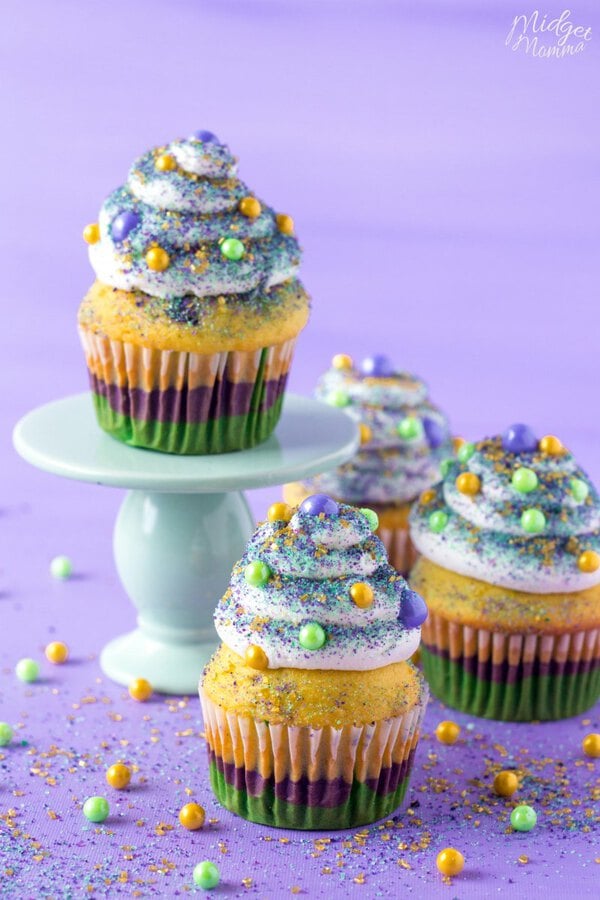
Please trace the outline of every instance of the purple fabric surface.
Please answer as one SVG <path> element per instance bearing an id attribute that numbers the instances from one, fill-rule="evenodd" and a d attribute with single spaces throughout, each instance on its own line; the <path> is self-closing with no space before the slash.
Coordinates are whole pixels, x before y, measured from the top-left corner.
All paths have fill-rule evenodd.
<path id="1" fill-rule="evenodd" d="M 391 828 L 365 828 L 366 838 L 332 832 L 316 845 L 314 835 L 275 832 L 234 819 L 210 797 L 198 702 L 161 699 L 140 706 L 101 675 L 96 654 L 107 639 L 133 625 L 133 613 L 112 566 L 111 532 L 121 493 L 53 478 L 26 465 L 11 448 L 13 422 L 35 405 L 86 388 L 87 378 L 75 325 L 76 308 L 92 278 L 80 232 L 141 151 L 197 128 L 210 128 L 229 141 L 243 177 L 259 196 L 294 216 L 305 253 L 302 276 L 315 301 L 312 319 L 297 348 L 290 388 L 308 393 L 335 351 L 360 356 L 382 351 L 429 381 L 434 399 L 449 413 L 455 432 L 474 438 L 526 420 L 540 433 L 557 432 L 595 479 L 600 480 L 598 405 L 598 308 L 600 35 L 597 3 L 578 2 L 571 19 L 595 30 L 583 53 L 562 59 L 539 59 L 504 46 L 513 17 L 531 11 L 511 2 L 208 2 L 32 0 L 25 4 L 7 0 L 0 11 L 2 164 L 0 386 L 0 718 L 17 726 L 15 742 L 0 754 L 0 894 L 24 897 L 177 896 L 190 890 L 193 864 L 209 857 L 222 867 L 224 896 L 286 897 L 296 890 L 313 897 L 480 897 L 597 896 L 599 763 L 581 756 L 582 735 L 600 729 L 600 708 L 567 723 L 517 726 L 474 721 L 431 704 L 407 802 L 414 807 Z M 531 834 L 506 834 L 508 807 L 489 793 L 492 765 L 523 765 L 528 773 L 517 798 L 536 805 L 540 822 Z M 42 681 L 27 688 L 16 680 L 12 667 L 23 655 L 43 659 L 42 647 L 54 637 L 69 643 L 73 659 L 63 668 L 44 663 Z M 188 787 L 216 821 L 197 833 L 182 832 L 175 819 Z M 466 856 L 466 870 L 448 889 L 435 869 L 435 855 L 444 846 L 457 846 Z M 118 794 L 104 784 L 104 768 L 120 757 L 139 766 L 131 790 Z M 109 795 L 113 813 L 103 827 L 87 824 L 79 809 L 86 795 Z M 437 722 L 447 716 L 465 725 L 459 744 L 444 748 L 431 736 Z M 51 581 L 47 563 L 58 552 L 73 557 L 77 577 L 65 584 Z M 272 489 L 251 495 L 257 515 L 278 496 Z M 541 12 L 561 13 L 554 2 Z"/>

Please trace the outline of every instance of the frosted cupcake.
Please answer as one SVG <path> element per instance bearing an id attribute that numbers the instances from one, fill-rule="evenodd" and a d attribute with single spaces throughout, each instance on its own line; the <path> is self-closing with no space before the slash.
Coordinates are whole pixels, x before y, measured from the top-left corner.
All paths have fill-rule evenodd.
<path id="1" fill-rule="evenodd" d="M 600 696 L 600 500 L 587 475 L 554 435 L 538 439 L 526 425 L 511 425 L 504 435 L 460 446 L 457 457 L 446 464 L 444 480 L 418 502 L 411 515 L 411 537 L 421 556 L 410 575 L 411 585 L 426 598 L 430 615 L 423 629 L 422 663 L 433 693 L 446 703 L 472 714 L 498 719 L 521 721 L 556 719 L 576 715 L 594 704 Z"/>
<path id="2" fill-rule="evenodd" d="M 268 825 L 304 829 L 332 829 L 358 826 L 389 815 L 401 802 L 406 791 L 427 698 L 425 680 L 408 660 L 417 648 L 426 611 L 424 603 L 388 563 L 383 543 L 372 532 L 368 514 L 319 494 L 306 499 L 295 512 L 284 503 L 274 504 L 250 541 L 244 555 L 233 571 L 230 586 L 216 608 L 215 626 L 223 643 L 205 669 L 200 689 L 213 790 L 221 803 L 245 818 Z"/>
<path id="3" fill-rule="evenodd" d="M 256 198 L 236 174 L 236 159 L 211 132 L 202 131 L 144 154 L 134 163 L 125 185 L 116 189 L 101 206 L 99 221 L 83 230 L 97 279 L 80 306 L 78 319 L 98 421 L 108 433 L 127 444 L 180 454 L 216 453 L 250 447 L 268 438 L 278 420 L 296 338 L 308 318 L 308 298 L 298 278 L 300 251 L 291 217 L 274 211 Z"/>
<path id="4" fill-rule="evenodd" d="M 333 357 L 331 368 L 321 378 L 316 389 L 316 396 L 332 405 L 344 408 L 360 426 L 361 448 L 352 460 L 336 469 L 302 482 L 286 485 L 283 495 L 288 503 L 298 503 L 313 492 L 325 492 L 343 502 L 373 508 L 379 519 L 378 534 L 385 544 L 391 564 L 405 575 L 416 557 L 408 535 L 408 515 L 412 501 L 440 478 L 440 461 L 453 451 L 446 416 L 429 401 L 426 384 L 415 376 L 395 369 L 386 357 L 379 355 L 365 359 L 358 368 L 346 354 Z"/>

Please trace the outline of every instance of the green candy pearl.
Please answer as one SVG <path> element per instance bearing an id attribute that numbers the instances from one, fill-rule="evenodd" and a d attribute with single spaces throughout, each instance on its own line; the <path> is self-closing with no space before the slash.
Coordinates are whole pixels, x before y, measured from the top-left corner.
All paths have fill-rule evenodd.
<path id="1" fill-rule="evenodd" d="M 106 799 L 100 796 L 95 796 L 87 799 L 83 806 L 83 815 L 90 821 L 96 823 L 104 822 L 108 818 L 109 812 L 109 805 Z"/>
<path id="2" fill-rule="evenodd" d="M 326 641 L 326 635 L 324 629 L 317 623 L 308 623 L 300 629 L 298 637 L 300 645 L 305 649 L 311 651 L 315 651 L 323 647 Z"/>
<path id="3" fill-rule="evenodd" d="M 458 459 L 461 463 L 466 464 L 474 454 L 476 449 L 474 444 L 470 442 L 466 442 L 460 446 L 456 454 Z"/>
<path id="4" fill-rule="evenodd" d="M 349 395 L 342 390 L 338 389 L 332 391 L 327 397 L 327 402 L 334 407 L 342 408 L 350 405 L 351 401 Z"/>
<path id="5" fill-rule="evenodd" d="M 546 518 L 543 512 L 536 509 L 531 508 L 523 511 L 521 518 L 521 527 L 527 532 L 533 534 L 541 533 L 545 529 L 546 523 Z"/>
<path id="6" fill-rule="evenodd" d="M 220 249 L 223 256 L 232 261 L 239 261 L 244 256 L 245 252 L 244 244 L 239 239 L 233 238 L 227 238 L 221 242 Z"/>
<path id="7" fill-rule="evenodd" d="M 372 531 L 375 532 L 379 525 L 379 519 L 377 514 L 374 510 L 367 508 L 360 508 L 360 512 L 365 516 L 368 521 Z"/>
<path id="8" fill-rule="evenodd" d="M 570 486 L 572 494 L 577 503 L 581 503 L 585 501 L 589 493 L 589 486 L 582 479 L 572 478 L 570 482 Z"/>
<path id="9" fill-rule="evenodd" d="M 452 458 L 444 458 L 440 463 L 440 471 L 443 478 L 447 476 L 455 464 L 456 460 Z"/>
<path id="10" fill-rule="evenodd" d="M 260 561 L 253 561 L 247 565 L 244 571 L 244 576 L 246 583 L 254 587 L 264 587 L 268 582 L 272 574 L 268 565 Z"/>
<path id="11" fill-rule="evenodd" d="M 408 416 L 399 423 L 397 427 L 397 431 L 400 437 L 405 440 L 414 440 L 422 436 L 423 432 L 423 427 L 420 420 L 413 416 Z"/>
<path id="12" fill-rule="evenodd" d="M 65 580 L 71 576 L 73 569 L 71 560 L 66 556 L 58 556 L 53 558 L 50 564 L 50 572 L 53 578 Z"/>
<path id="13" fill-rule="evenodd" d="M 442 532 L 447 525 L 449 517 L 443 510 L 439 510 L 431 513 L 428 519 L 428 522 L 430 530 L 436 533 Z"/>
<path id="14" fill-rule="evenodd" d="M 17 676 L 21 681 L 29 683 L 35 682 L 39 675 L 39 665 L 35 660 L 28 658 L 24 658 L 18 662 L 15 668 L 15 672 Z"/>
<path id="15" fill-rule="evenodd" d="M 0 722 L 0 747 L 7 746 L 11 741 L 13 737 L 13 730 L 9 724 L 4 722 Z"/>
<path id="16" fill-rule="evenodd" d="M 204 890 L 210 890 L 218 886 L 220 879 L 220 873 L 218 867 L 210 861 L 206 860 L 197 864 L 194 868 L 193 873 L 193 878 L 194 884 Z"/>
<path id="17" fill-rule="evenodd" d="M 520 493 L 529 493 L 537 488 L 538 484 L 538 478 L 535 472 L 531 469 L 523 467 L 519 467 L 514 471 L 511 482 L 513 487 Z"/>
<path id="18" fill-rule="evenodd" d="M 512 810 L 510 818 L 511 824 L 514 829 L 521 832 L 526 832 L 530 831 L 535 827 L 537 820 L 537 815 L 534 809 L 527 805 L 519 805 Z"/>

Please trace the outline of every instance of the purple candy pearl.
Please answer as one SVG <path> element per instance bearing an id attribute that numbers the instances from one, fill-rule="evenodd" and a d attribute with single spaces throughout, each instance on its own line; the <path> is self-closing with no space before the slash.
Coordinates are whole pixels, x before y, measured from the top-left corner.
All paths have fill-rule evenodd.
<path id="1" fill-rule="evenodd" d="M 306 514 L 316 516 L 322 513 L 326 516 L 333 517 L 339 515 L 339 506 L 332 498 L 325 494 L 316 494 L 310 496 L 304 500 L 300 506 L 300 511 Z"/>
<path id="2" fill-rule="evenodd" d="M 436 449 L 444 443 L 447 437 L 447 432 L 445 426 L 444 426 L 433 419 L 427 417 L 422 420 L 425 434 L 428 444 L 431 449 Z"/>
<path id="3" fill-rule="evenodd" d="M 401 602 L 401 607 L 399 615 L 399 621 L 408 629 L 417 628 L 426 620 L 428 613 L 427 607 L 422 597 L 417 593 L 409 588 L 405 588 L 402 593 Z"/>
<path id="4" fill-rule="evenodd" d="M 192 137 L 201 142 L 206 143 L 214 143 L 218 144 L 219 140 L 215 134 L 207 130 L 199 130 L 192 133 Z"/>
<path id="5" fill-rule="evenodd" d="M 517 423 L 510 426 L 502 435 L 502 446 L 504 450 L 515 453 L 532 452 L 538 450 L 538 440 L 530 427 L 521 423 Z"/>
<path id="6" fill-rule="evenodd" d="M 111 233 L 112 237 L 115 242 L 121 242 L 127 238 L 131 231 L 137 227 L 140 222 L 140 215 L 132 210 L 126 210 L 119 213 L 113 220 L 111 226 Z"/>
<path id="7" fill-rule="evenodd" d="M 381 354 L 377 354 L 364 359 L 361 364 L 361 371 L 363 375 L 370 377 L 390 377 L 394 375 L 394 368 L 390 360 L 387 356 Z"/>

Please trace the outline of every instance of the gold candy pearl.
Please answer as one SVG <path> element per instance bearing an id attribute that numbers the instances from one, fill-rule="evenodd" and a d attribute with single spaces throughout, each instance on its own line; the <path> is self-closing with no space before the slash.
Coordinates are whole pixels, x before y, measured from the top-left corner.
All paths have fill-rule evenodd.
<path id="1" fill-rule="evenodd" d="M 474 496 L 479 493 L 481 486 L 480 478 L 474 473 L 470 472 L 465 472 L 457 477 L 455 484 L 458 491 L 469 496 Z"/>
<path id="2" fill-rule="evenodd" d="M 340 370 L 349 370 L 353 368 L 353 362 L 352 357 L 346 354 L 336 354 L 333 358 L 331 364 L 333 368 Z"/>
<path id="3" fill-rule="evenodd" d="M 539 448 L 541 452 L 550 455 L 557 456 L 561 455 L 565 452 L 565 448 L 561 440 L 557 437 L 553 435 L 546 435 L 539 440 Z"/>
<path id="4" fill-rule="evenodd" d="M 438 724 L 435 730 L 436 737 L 439 742 L 446 745 L 451 745 L 455 744 L 459 737 L 461 729 L 459 725 L 453 721 L 449 720 L 444 720 Z"/>
<path id="5" fill-rule="evenodd" d="M 161 154 L 156 158 L 155 163 L 155 168 L 160 171 L 173 171 L 176 167 L 176 161 L 172 155 L 168 154 Z"/>
<path id="6" fill-rule="evenodd" d="M 92 245 L 100 241 L 100 229 L 98 223 L 91 223 L 86 226 L 83 230 L 83 238 L 86 243 Z"/>
<path id="7" fill-rule="evenodd" d="M 269 522 L 289 522 L 294 512 L 294 510 L 287 504 L 283 502 L 277 502 L 270 506 L 267 513 L 267 518 Z"/>
<path id="8" fill-rule="evenodd" d="M 600 567 L 600 554 L 592 550 L 583 551 L 578 558 L 578 566 L 581 571 L 585 573 L 595 573 Z"/>
<path id="9" fill-rule="evenodd" d="M 586 735 L 582 741 L 582 751 L 588 756 L 592 758 L 600 758 L 600 733 L 591 733 Z"/>
<path id="10" fill-rule="evenodd" d="M 452 439 L 452 443 L 454 452 L 457 453 L 461 446 L 465 443 L 465 439 L 457 436 Z"/>
<path id="11" fill-rule="evenodd" d="M 252 219 L 256 218 L 261 215 L 262 210 L 261 203 L 254 197 L 248 196 L 241 199 L 239 203 L 239 211 L 245 216 Z"/>
<path id="12" fill-rule="evenodd" d="M 437 493 L 433 490 L 430 489 L 423 492 L 420 497 L 420 502 L 425 505 L 426 505 L 434 501 Z"/>
<path id="13" fill-rule="evenodd" d="M 371 441 L 372 437 L 372 429 L 367 425 L 361 422 L 359 426 L 360 442 L 361 444 L 365 444 Z"/>
<path id="14" fill-rule="evenodd" d="M 498 796 L 509 797 L 513 795 L 517 790 L 519 786 L 519 779 L 516 773 L 510 770 L 503 770 L 494 776 L 493 789 Z"/>
<path id="15" fill-rule="evenodd" d="M 290 236 L 294 234 L 294 222 L 292 217 L 288 215 L 280 213 L 276 215 L 276 223 L 279 230 L 282 234 Z"/>
<path id="16" fill-rule="evenodd" d="M 373 602 L 374 596 L 372 588 L 367 583 L 361 582 L 357 582 L 350 587 L 350 595 L 355 605 L 362 609 L 365 609 L 371 606 Z"/>
<path id="17" fill-rule="evenodd" d="M 246 649 L 245 654 L 245 662 L 248 666 L 258 670 L 264 670 L 268 668 L 268 658 L 264 650 L 257 645 L 250 644 Z"/>
<path id="18" fill-rule="evenodd" d="M 165 271 L 169 266 L 170 260 L 169 254 L 162 248 L 157 246 L 150 249 L 146 254 L 146 263 L 151 270 L 158 271 Z"/>

